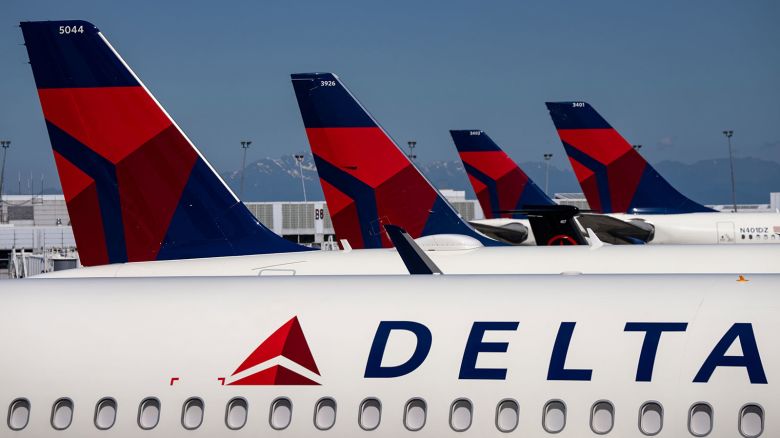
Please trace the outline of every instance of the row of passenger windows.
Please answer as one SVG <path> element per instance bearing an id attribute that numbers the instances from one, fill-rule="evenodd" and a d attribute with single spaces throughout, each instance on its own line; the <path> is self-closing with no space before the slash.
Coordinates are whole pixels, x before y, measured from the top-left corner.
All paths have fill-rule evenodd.
<path id="1" fill-rule="evenodd" d="M 701 437 L 708 435 L 713 429 L 714 417 L 713 408 L 708 403 L 695 403 L 688 411 L 688 429 L 692 436 Z M 747 438 L 759 437 L 764 431 L 764 411 L 758 404 L 746 404 L 739 412 L 739 433 Z M 663 428 L 664 414 L 663 407 L 658 402 L 650 401 L 640 406 L 638 426 L 641 433 L 648 436 L 657 435 Z M 590 413 L 590 427 L 595 434 L 607 434 L 613 429 L 615 418 L 615 409 L 611 402 L 602 399 L 592 405 Z M 562 400 L 551 400 L 543 406 L 542 426 L 548 433 L 559 433 L 566 427 L 567 407 Z M 519 425 L 520 409 L 516 400 L 506 399 L 499 402 L 496 408 L 495 423 L 500 432 L 512 432 Z M 424 399 L 414 398 L 406 403 L 403 415 L 403 424 L 409 431 L 419 431 L 426 425 L 428 407 Z M 471 427 L 473 416 L 473 405 L 469 399 L 457 399 L 450 405 L 449 424 L 454 431 L 465 431 Z M 366 398 L 359 406 L 359 426 L 367 432 L 380 427 L 383 407 L 377 398 Z M 286 429 L 292 421 L 293 405 L 290 399 L 281 396 L 272 402 L 269 414 L 269 426 L 276 430 Z M 236 430 L 243 428 L 248 420 L 249 408 L 246 399 L 238 397 L 230 400 L 227 404 L 225 412 L 225 424 L 229 429 Z M 146 430 L 154 429 L 160 421 L 161 404 L 158 399 L 150 397 L 140 401 L 137 419 L 139 428 Z M 334 399 L 327 397 L 319 400 L 315 405 L 313 423 L 318 430 L 327 430 L 333 427 L 336 421 L 337 406 Z M 194 397 L 186 400 L 182 406 L 181 423 L 184 428 L 190 430 L 198 429 L 203 422 L 205 406 L 202 399 Z M 114 398 L 103 398 L 97 402 L 94 415 L 94 425 L 101 430 L 109 429 L 115 424 L 118 408 Z M 73 419 L 74 405 L 71 399 L 61 398 L 54 402 L 51 413 L 51 424 L 54 429 L 63 430 L 69 427 Z M 31 409 L 30 402 L 26 399 L 15 399 L 9 407 L 7 423 L 12 430 L 22 430 L 28 425 Z"/>
<path id="2" fill-rule="evenodd" d="M 741 239 L 744 240 L 748 239 L 749 240 L 753 240 L 755 235 L 755 240 L 759 240 L 763 238 L 763 240 L 769 240 L 771 237 L 771 240 L 774 240 L 779 236 L 775 234 L 767 235 L 769 234 L 746 234 L 741 234 Z"/>

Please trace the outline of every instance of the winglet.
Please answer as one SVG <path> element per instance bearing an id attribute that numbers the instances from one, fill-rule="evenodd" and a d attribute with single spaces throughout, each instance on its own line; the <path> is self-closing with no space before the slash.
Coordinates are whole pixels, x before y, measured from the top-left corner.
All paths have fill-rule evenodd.
<path id="1" fill-rule="evenodd" d="M 604 246 L 604 243 L 598 236 L 591 228 L 586 228 L 587 231 L 590 248 L 595 250 Z"/>
<path id="2" fill-rule="evenodd" d="M 385 224 L 384 227 L 408 270 L 411 275 L 425 275 L 442 274 L 441 270 L 434 263 L 414 241 L 404 229 L 395 225 Z"/>

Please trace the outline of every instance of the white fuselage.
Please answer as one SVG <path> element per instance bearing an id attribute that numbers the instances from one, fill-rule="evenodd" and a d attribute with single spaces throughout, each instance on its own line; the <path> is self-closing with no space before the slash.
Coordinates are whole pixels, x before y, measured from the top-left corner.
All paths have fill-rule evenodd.
<path id="1" fill-rule="evenodd" d="M 745 213 L 721 212 L 709 213 L 701 213 L 644 215 L 640 214 L 610 214 L 610 216 L 626 221 L 641 219 L 655 227 L 654 239 L 649 244 L 756 244 L 771 243 L 780 244 L 780 213 Z"/>
<path id="2" fill-rule="evenodd" d="M 425 251 L 444 274 L 557 274 L 566 273 L 599 274 L 622 273 L 626 274 L 703 273 L 780 273 L 780 245 L 739 245 L 606 245 L 598 248 L 586 246 L 520 247 L 482 247 L 465 250 Z M 404 275 L 408 272 L 394 248 L 344 251 L 317 251 L 244 256 L 117 264 L 54 272 L 41 277 L 138 277 L 161 276 L 243 276 L 288 275 Z"/>
<path id="3" fill-rule="evenodd" d="M 691 409 L 697 412 L 690 426 L 701 432 L 712 423 L 711 437 L 736 437 L 740 427 L 761 427 L 749 413 L 760 409 L 764 437 L 780 436 L 775 417 L 780 410 L 780 342 L 780 277 L 754 275 L 739 283 L 733 275 L 683 276 L 487 276 L 120 279 L 47 280 L 7 282 L 0 290 L 0 409 L 4 414 L 0 436 L 62 437 L 315 436 L 503 436 L 496 422 L 523 437 L 551 436 L 543 429 L 563 426 L 557 437 L 596 437 L 592 430 L 611 426 L 610 437 L 638 437 L 640 424 L 651 430 L 662 423 L 661 437 L 688 437 Z M 16 399 L 29 403 L 29 420 L 22 431 L 12 433 L 4 417 Z M 139 407 L 146 398 L 159 401 L 159 422 L 150 430 L 140 430 Z M 278 329 L 295 318 L 302 333 L 284 331 L 269 355 L 249 355 Z M 636 325 L 677 324 L 677 330 L 664 330 L 650 357 L 640 358 L 652 335 Z M 108 432 L 96 429 L 95 420 L 98 401 L 109 398 L 116 403 L 115 419 L 101 411 L 101 424 L 113 424 Z M 296 385 L 283 378 L 236 384 L 279 368 L 308 382 Z M 315 413 L 317 402 L 325 397 L 335 404 L 335 422 L 327 433 L 314 426 L 330 425 L 329 416 Z M 406 403 L 416 398 L 426 406 L 408 413 L 409 424 L 424 417 L 424 425 L 415 435 L 405 430 Z M 281 432 L 271 428 L 286 424 L 273 401 L 283 399 L 292 407 L 289 425 Z M 236 397 L 246 402 L 246 421 L 227 407 Z M 365 399 L 375 399 L 377 408 L 361 420 L 361 404 Z M 72 421 L 60 406 L 52 413 L 58 399 L 72 404 Z M 202 421 L 188 402 L 194 397 L 203 405 Z M 640 410 L 655 402 L 659 412 L 645 417 Z M 380 422 L 373 432 L 362 430 L 360 421 Z M 23 412 L 13 411 L 13 425 L 23 425 Z M 310 352 L 314 367 L 305 365 L 300 351 Z M 455 433 L 451 426 L 469 425 L 467 432 Z M 232 432 L 226 425 L 226 417 L 241 430 Z M 181 422 L 198 425 L 197 431 L 186 430 Z M 463 408 L 450 420 L 455 401 Z M 142 423 L 151 424 L 145 408 Z M 520 412 L 515 426 L 514 405 Z"/>
<path id="4" fill-rule="evenodd" d="M 780 213 L 746 213 L 718 212 L 708 213 L 667 214 L 656 214 L 652 215 L 617 213 L 608 215 L 624 221 L 641 220 L 654 226 L 655 230 L 653 239 L 648 244 L 758 244 L 771 243 L 780 244 Z M 497 218 L 471 221 L 478 223 L 499 227 L 508 223 L 519 223 L 527 227 L 529 231 L 528 239 L 522 245 L 537 245 L 527 219 L 513 219 Z"/>

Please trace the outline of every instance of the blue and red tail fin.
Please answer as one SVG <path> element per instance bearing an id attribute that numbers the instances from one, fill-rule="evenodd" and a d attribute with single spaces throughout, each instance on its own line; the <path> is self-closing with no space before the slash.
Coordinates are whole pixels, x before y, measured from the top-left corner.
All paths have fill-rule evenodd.
<path id="1" fill-rule="evenodd" d="M 525 218 L 522 214 L 505 213 L 512 210 L 520 210 L 530 205 L 556 205 L 491 138 L 483 130 L 451 130 L 450 132 L 472 186 L 476 194 L 486 218 L 506 217 Z"/>
<path id="2" fill-rule="evenodd" d="M 605 213 L 634 213 L 669 214 L 714 211 L 689 199 L 674 188 L 603 118 L 586 102 L 547 102 L 547 106 L 558 133 L 591 209 Z"/>
<path id="3" fill-rule="evenodd" d="M 296 251 L 307 249 L 282 238 L 260 224 L 230 190 L 94 25 L 84 21 L 50 21 L 46 22 L 22 22 L 21 26 L 82 263 L 87 266 L 123 262 L 180 259 Z"/>
<path id="4" fill-rule="evenodd" d="M 333 73 L 308 73 L 290 75 L 335 230 L 340 239 L 347 239 L 353 248 L 370 248 L 391 247 L 392 243 L 384 230 L 384 224 L 401 226 L 414 238 L 436 234 L 459 234 L 472 236 L 486 245 L 501 245 L 476 231 L 461 218 L 435 188 L 424 177 L 401 150 Z"/>

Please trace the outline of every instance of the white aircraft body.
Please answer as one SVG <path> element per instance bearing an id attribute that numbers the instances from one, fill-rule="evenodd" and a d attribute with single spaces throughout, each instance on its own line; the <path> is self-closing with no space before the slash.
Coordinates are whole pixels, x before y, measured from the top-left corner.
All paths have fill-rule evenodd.
<path id="1" fill-rule="evenodd" d="M 652 225 L 654 229 L 654 238 L 648 243 L 653 244 L 751 244 L 780 243 L 780 213 L 760 213 L 730 212 L 710 213 L 701 213 L 669 214 L 646 215 L 638 214 L 610 214 L 610 216 L 626 221 L 640 220 Z"/>
<path id="2" fill-rule="evenodd" d="M 596 274 L 733 273 L 738 274 L 761 273 L 780 273 L 780 246 L 674 245 L 645 246 L 641 245 L 605 245 L 600 247 L 588 246 L 516 247 L 476 247 L 467 250 L 431 251 L 425 252 L 445 274 Z M 314 251 L 244 256 L 115 264 L 52 272 L 38 277 L 144 277 L 167 276 L 249 276 L 282 275 L 403 275 L 408 273 L 395 249 L 363 249 L 340 251 Z M 454 236 L 461 243 L 464 236 Z"/>
<path id="3" fill-rule="evenodd" d="M 658 244 L 668 245 L 673 244 L 693 245 L 702 244 L 780 244 L 780 213 L 763 213 L 727 212 L 707 213 L 661 214 L 648 215 L 621 213 L 606 214 L 629 224 L 643 223 L 651 225 L 653 230 L 652 238 L 646 243 L 651 245 Z M 470 221 L 474 224 L 482 224 L 494 227 L 505 227 L 510 224 L 519 224 L 531 231 L 529 221 L 525 219 L 501 218 Z M 532 231 L 522 245 L 537 245 Z"/>
<path id="4" fill-rule="evenodd" d="M 754 275 L 741 282 L 733 275 L 686 276 L 437 276 L 244 279 L 230 278 L 16 281 L 0 289 L 0 405 L 8 414 L 0 428 L 0 436 L 65 437 L 285 436 L 289 437 L 504 436 L 540 437 L 641 436 L 776 437 L 780 429 L 772 419 L 780 409 L 780 392 L 776 386 L 780 371 L 780 305 L 778 276 Z"/>

